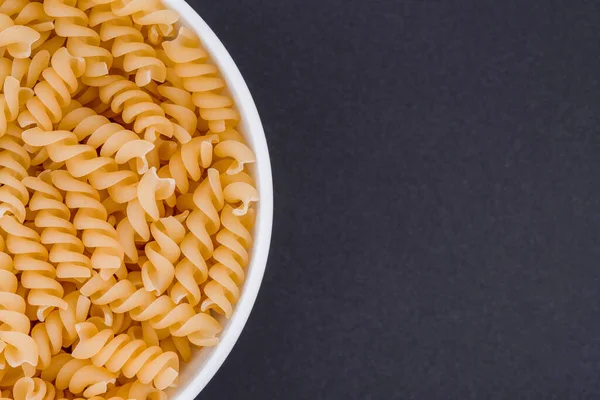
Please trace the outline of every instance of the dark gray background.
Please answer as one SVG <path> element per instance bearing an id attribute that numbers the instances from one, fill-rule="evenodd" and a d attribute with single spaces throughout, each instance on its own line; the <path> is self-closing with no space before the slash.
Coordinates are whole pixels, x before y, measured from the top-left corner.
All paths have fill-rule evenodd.
<path id="1" fill-rule="evenodd" d="M 275 187 L 275 223 L 271 254 L 263 286 L 248 324 L 232 354 L 200 397 L 206 399 L 600 399 L 600 66 L 600 5 L 599 1 L 511 0 L 446 1 L 438 0 L 201 0 L 191 1 L 224 42 L 245 76 L 262 116 L 271 152 Z"/>

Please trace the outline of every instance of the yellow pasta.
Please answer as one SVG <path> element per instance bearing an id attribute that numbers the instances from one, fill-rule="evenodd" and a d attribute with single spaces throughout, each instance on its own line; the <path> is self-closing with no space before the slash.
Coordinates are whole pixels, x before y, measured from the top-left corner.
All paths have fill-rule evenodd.
<path id="1" fill-rule="evenodd" d="M 108 399 L 131 399 L 166 400 L 166 392 L 153 388 L 152 385 L 146 385 L 136 380 L 135 382 L 116 387 L 110 390 L 105 397 Z"/>
<path id="2" fill-rule="evenodd" d="M 27 0 L 4 0 L 0 5 L 0 13 L 13 17 L 27 5 L 31 1 Z"/>
<path id="3" fill-rule="evenodd" d="M 67 305 L 63 298 L 64 290 L 62 286 L 56 279 L 56 268 L 49 262 L 47 249 L 42 245 L 40 235 L 34 230 L 22 224 L 13 217 L 6 215 L 0 219 L 0 228 L 7 234 L 7 250 L 13 257 L 14 266 L 17 271 L 21 271 L 21 285 L 30 291 L 27 296 L 27 302 L 37 308 L 37 318 L 42 321 L 56 307 L 65 309 Z"/>
<path id="4" fill-rule="evenodd" d="M 2 89 L 3 93 L 0 96 L 0 108 L 3 112 L 0 115 L 0 136 L 4 135 L 8 129 L 8 124 L 15 121 L 18 117 L 20 107 L 33 96 L 33 91 L 28 88 L 22 88 L 19 81 L 14 76 L 6 76 Z"/>
<path id="5" fill-rule="evenodd" d="M 31 335 L 34 340 L 38 350 L 39 356 L 39 361 L 37 365 L 37 370 L 43 370 L 49 367 L 52 357 L 58 354 L 65 347 L 71 346 L 77 340 L 76 324 L 82 322 L 86 321 L 90 312 L 91 301 L 76 290 L 65 296 L 64 299 L 67 304 L 66 309 L 52 311 L 43 323 L 36 324 L 31 331 Z"/>
<path id="6" fill-rule="evenodd" d="M 59 130 L 73 131 L 79 142 L 84 141 L 95 149 L 103 157 L 113 157 L 118 165 L 132 162 L 132 169 L 141 174 L 145 173 L 149 167 L 147 156 L 155 147 L 152 142 L 140 139 L 138 135 L 119 124 L 112 122 L 103 115 L 99 115 L 90 108 L 80 106 L 73 101 L 71 111 L 67 113 L 58 125 Z"/>
<path id="7" fill-rule="evenodd" d="M 207 297 L 202 304 L 202 311 L 212 309 L 228 317 L 232 315 L 233 305 L 240 296 L 239 287 L 245 276 L 244 269 L 250 259 L 246 249 L 250 247 L 252 240 L 250 229 L 253 225 L 253 212 L 241 217 L 236 215 L 234 210 L 230 205 L 226 205 L 221 215 L 221 219 L 224 229 L 218 232 L 216 240 L 219 244 L 212 256 L 216 264 L 209 269 L 209 276 L 213 279 L 204 285 L 204 292 Z"/>
<path id="8" fill-rule="evenodd" d="M 10 134 L 0 137 L 0 185 L 0 216 L 8 214 L 13 215 L 19 222 L 24 222 L 26 214 L 26 205 L 29 200 L 29 194 L 26 188 L 21 181 L 28 176 L 31 163 L 31 159 L 28 153 L 22 146 L 22 140 L 18 137 L 20 130 L 13 125 L 11 131 L 18 135 L 16 136 Z"/>
<path id="9" fill-rule="evenodd" d="M 180 148 L 167 158 L 167 163 L 159 170 L 158 175 L 162 177 L 168 177 L 174 179 L 179 193 L 184 194 L 188 193 L 190 186 L 190 180 L 197 182 L 201 179 L 203 171 L 211 165 L 213 157 L 214 144 L 218 142 L 218 135 L 210 134 L 212 135 L 199 136 L 182 145 Z"/>
<path id="10" fill-rule="evenodd" d="M 178 19 L 177 13 L 166 9 L 162 6 L 159 0 L 117 0 L 112 2 L 112 11 L 119 16 L 131 16 L 134 23 L 143 26 L 147 28 L 147 36 L 150 43 L 154 44 L 158 44 L 163 37 L 167 36 L 173 32 L 173 25 Z"/>
<path id="11" fill-rule="evenodd" d="M 188 28 L 182 27 L 176 39 L 162 44 L 167 56 L 175 63 L 175 73 L 183 80 L 183 84 L 186 89 L 193 93 L 193 101 L 200 111 L 200 117 L 207 122 L 210 130 L 214 132 L 222 132 L 229 126 L 234 125 L 239 119 L 239 115 L 232 107 L 233 103 L 230 97 L 222 93 L 226 83 L 218 76 L 217 68 L 207 60 L 207 53 L 203 50 L 200 42 L 196 35 Z"/>
<path id="12" fill-rule="evenodd" d="M 41 38 L 41 34 L 32 28 L 24 25 L 17 25 L 7 14 L 0 14 L 0 55 L 6 50 L 13 58 L 28 58 L 31 54 L 33 44 Z"/>
<path id="13" fill-rule="evenodd" d="M 90 298 L 92 303 L 100 305 L 108 304 L 115 313 L 129 313 L 134 321 L 148 321 L 154 329 L 168 329 L 171 335 L 179 337 L 188 337 L 191 342 L 199 346 L 208 346 L 216 344 L 219 340 L 216 336 L 221 329 L 219 323 L 207 313 L 199 313 L 188 303 L 177 304 L 169 297 L 165 295 L 159 297 L 141 287 L 137 287 L 129 279 L 124 279 L 117 282 L 112 278 L 105 280 L 99 275 L 94 275 L 80 289 L 81 293 Z"/>
<path id="14" fill-rule="evenodd" d="M 217 345 L 222 328 L 218 317 L 230 318 L 238 301 L 249 261 L 258 192 L 248 167 L 257 160 L 236 128 L 240 118 L 216 65 L 212 63 L 199 38 L 188 28 L 177 26 L 178 14 L 163 7 L 159 0 L 0 0 L 0 398 L 31 400 L 62 399 L 167 399 L 164 390 L 177 385 L 180 363 L 192 359 L 194 348 Z"/>
<path id="15" fill-rule="evenodd" d="M 153 240 L 145 245 L 145 252 L 147 260 L 142 265 L 142 276 L 145 289 L 158 295 L 163 294 L 172 283 L 175 273 L 175 263 L 179 260 L 181 253 L 180 245 L 185 235 L 185 228 L 183 224 L 175 218 L 171 216 L 165 218 L 161 218 L 157 221 L 152 223 L 150 228 Z"/>
<path id="16" fill-rule="evenodd" d="M 57 170 L 52 172 L 51 178 L 54 185 L 67 193 L 65 199 L 67 206 L 78 211 L 73 218 L 73 224 L 76 230 L 80 231 L 82 240 L 86 248 L 92 253 L 90 259 L 92 268 L 99 270 L 102 277 L 106 279 L 119 271 L 123 266 L 124 255 L 117 238 L 116 230 L 107 221 L 107 212 L 100 202 L 98 192 L 90 185 L 76 179 L 65 170 Z"/>
<path id="17" fill-rule="evenodd" d="M 85 13 L 74 6 L 76 2 L 75 0 L 44 0 L 44 10 L 47 14 L 55 19 L 55 30 L 57 35 L 67 39 L 67 50 L 75 57 L 80 57 L 86 60 L 85 72 L 85 76 L 94 77 L 105 75 L 111 67 L 113 58 L 110 52 L 104 48 L 100 46 L 101 42 L 98 33 L 87 25 L 88 21 L 88 17 Z"/>
<path id="18" fill-rule="evenodd" d="M 0 321 L 5 327 L 0 333 L 0 342 L 3 348 L 0 358 L 4 366 L 19 367 L 25 363 L 31 366 L 37 365 L 37 350 L 29 335 L 30 325 L 29 319 L 25 315 L 26 304 L 24 299 L 16 293 L 18 286 L 18 280 L 14 273 L 13 262 L 10 256 L 5 251 L 5 245 L 4 240 L 0 240 L 0 304 L 2 304 L 0 311 Z"/>
<path id="19" fill-rule="evenodd" d="M 48 382 L 55 382 L 56 389 L 61 390 L 67 390 L 76 395 L 81 394 L 85 397 L 91 397 L 100 395 L 107 392 L 110 385 L 116 384 L 116 375 L 110 372 L 104 368 L 93 365 L 90 360 L 81 360 L 73 358 L 72 354 L 64 353 L 60 353 L 53 358 L 48 368 L 44 369 L 41 374 L 41 379 Z"/>
<path id="20" fill-rule="evenodd" d="M 45 80 L 38 83 L 34 88 L 35 96 L 27 101 L 26 105 L 27 109 L 19 118 L 19 122 L 22 127 L 27 127 L 34 124 L 47 131 L 52 130 L 52 124 L 58 123 L 62 117 L 62 109 L 69 105 L 71 100 L 71 95 L 77 90 L 78 84 L 78 79 L 84 73 L 85 67 L 85 63 L 84 59 L 73 56 L 66 48 L 61 48 L 55 52 L 51 59 L 51 66 L 45 69 L 42 74 Z"/>
<path id="21" fill-rule="evenodd" d="M 113 112 L 121 114 L 125 123 L 133 123 L 134 130 L 139 134 L 143 134 L 145 139 L 153 141 L 161 135 L 168 138 L 172 137 L 174 133 L 174 128 L 172 123 L 165 115 L 165 113 L 161 106 L 155 103 L 150 95 L 133 82 L 124 77 L 119 75 L 106 77 L 96 80 L 85 80 L 91 87 L 100 84 L 99 92 L 100 98 L 104 103 L 110 104 Z"/>
<path id="22" fill-rule="evenodd" d="M 166 78 L 167 69 L 163 62 L 157 58 L 155 48 L 149 44 L 144 42 L 144 37 L 140 31 L 134 27 L 132 21 L 128 18 L 120 18 L 107 21 L 103 21 L 100 31 L 100 36 L 102 40 L 108 42 L 112 41 L 111 51 L 114 58 L 121 62 L 123 70 L 128 73 L 135 73 L 135 83 L 141 87 L 148 85 L 151 81 L 164 82 Z"/>
<path id="23" fill-rule="evenodd" d="M 2 66 L 0 69 L 0 88 L 3 88 L 6 77 L 10 76 L 19 81 L 21 87 L 33 88 L 40 79 L 42 73 L 50 64 L 50 53 L 45 50 L 37 52 L 32 58 L 14 59 L 4 58 L 0 59 Z"/>
<path id="24" fill-rule="evenodd" d="M 14 385 L 12 392 L 13 400 L 54 400 L 56 395 L 56 390 L 53 385 L 39 378 L 23 377 L 18 380 Z"/>
<path id="25" fill-rule="evenodd" d="M 41 243 L 51 247 L 49 254 L 49 259 L 56 267 L 56 277 L 61 280 L 81 281 L 91 276 L 92 265 L 89 257 L 84 254 L 84 243 L 77 235 L 77 231 L 71 220 L 71 212 L 59 190 L 52 185 L 50 171 L 45 171 L 37 177 L 27 177 L 23 180 L 23 184 L 34 192 L 29 202 L 29 209 L 35 214 L 34 225 L 41 230 L 40 237 Z"/>
<path id="26" fill-rule="evenodd" d="M 162 390 L 172 385 L 177 378 L 179 367 L 179 362 L 176 354 L 168 351 L 164 352 L 157 346 L 149 346 L 142 340 L 132 339 L 126 334 L 115 336 L 111 329 L 100 329 L 94 324 L 90 322 L 85 322 L 77 325 L 79 340 L 72 353 L 73 358 L 85 360 L 90 358 L 94 365 L 103 366 L 114 373 L 121 371 L 126 378 L 137 376 L 141 383 L 146 384 L 152 383 L 158 390 Z"/>

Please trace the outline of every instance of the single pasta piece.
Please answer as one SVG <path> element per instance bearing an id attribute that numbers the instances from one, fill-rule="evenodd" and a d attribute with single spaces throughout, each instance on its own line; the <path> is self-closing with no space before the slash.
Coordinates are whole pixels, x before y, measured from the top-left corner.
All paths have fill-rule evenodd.
<path id="1" fill-rule="evenodd" d="M 32 367 L 37 365 L 38 352 L 33 339 L 29 336 L 30 322 L 28 318 L 25 314 L 26 306 L 25 301 L 17 292 L 19 283 L 14 273 L 13 262 L 12 258 L 5 251 L 5 241 L 0 237 L 0 323 L 4 324 L 4 329 L 0 330 L 0 347 L 2 351 L 0 358 L 1 363 L 6 369 L 7 365 L 13 368 L 21 367 L 25 363 Z"/>
<path id="2" fill-rule="evenodd" d="M 176 12 L 164 8 L 159 0 L 115 0 L 111 2 L 113 14 L 120 16 L 131 16 L 134 23 L 146 28 L 146 35 L 150 43 L 155 44 L 159 44 L 164 37 L 168 36 L 174 32 L 174 25 L 179 18 Z"/>
<path id="3" fill-rule="evenodd" d="M 198 119 L 195 113 L 196 107 L 193 103 L 191 93 L 182 88 L 175 87 L 169 84 L 165 84 L 156 87 L 156 91 L 159 96 L 166 100 L 161 102 L 161 106 L 173 123 L 174 129 L 174 137 L 182 144 L 188 143 L 196 132 L 198 125 Z"/>
<path id="4" fill-rule="evenodd" d="M 177 304 L 185 298 L 192 306 L 198 304 L 201 299 L 200 285 L 208 279 L 208 268 L 206 260 L 210 259 L 214 251 L 212 236 L 218 233 L 220 226 L 220 220 L 219 213 L 225 204 L 218 170 L 211 168 L 207 172 L 207 178 L 196 188 L 187 205 L 181 200 L 177 206 L 181 209 L 186 209 L 191 211 L 186 221 L 189 231 L 184 238 L 181 244 L 182 251 L 185 256 L 177 265 L 175 269 L 176 281 L 168 293 Z"/>
<path id="5" fill-rule="evenodd" d="M 175 274 L 175 268 L 174 264 L 178 261 L 181 254 L 181 250 L 180 245 L 185 235 L 185 228 L 182 222 L 178 221 L 174 216 L 161 218 L 157 221 L 152 223 L 150 228 L 153 240 L 145 245 L 146 260 L 142 263 L 142 277 L 146 290 L 153 292 L 158 296 L 164 293 L 171 284 Z"/>
<path id="6" fill-rule="evenodd" d="M 127 378 L 137 377 L 143 384 L 153 384 L 156 389 L 162 390 L 174 384 L 177 378 L 179 369 L 179 363 L 177 355 L 172 352 L 164 352 L 157 346 L 148 346 L 144 340 L 132 339 L 126 334 L 115 336 L 112 330 L 97 326 L 91 322 L 83 322 L 76 325 L 79 337 L 79 341 L 72 351 L 73 358 L 85 360 L 90 359 L 95 366 L 103 366 L 109 371 L 115 373 L 121 372 Z"/>
<path id="7" fill-rule="evenodd" d="M 71 211 L 65 203 L 62 194 L 53 185 L 51 180 L 50 171 L 45 171 L 37 177 L 26 177 L 22 183 L 33 192 L 28 208 L 35 213 L 34 225 L 41 230 L 41 243 L 51 247 L 49 254 L 49 260 L 56 265 L 57 278 L 64 281 L 82 282 L 91 276 L 92 265 L 89 257 L 84 254 L 85 247 L 82 241 L 77 235 L 77 230 L 71 222 Z"/>
<path id="8" fill-rule="evenodd" d="M 207 299 L 202 302 L 202 311 L 213 310 L 230 318 L 233 312 L 233 306 L 240 297 L 240 287 L 245 277 L 244 268 L 248 265 L 249 257 L 247 250 L 252 244 L 251 229 L 254 223 L 254 212 L 241 216 L 236 215 L 233 208 L 229 205 L 225 205 L 221 214 L 221 221 L 224 228 L 217 233 L 216 240 L 220 245 L 215 249 L 212 257 L 216 264 L 210 268 L 209 275 L 212 279 L 203 287 Z"/>
<path id="9" fill-rule="evenodd" d="M 9 134 L 0 137 L 0 185 L 0 217 L 4 215 L 12 215 L 20 222 L 24 222 L 26 214 L 26 205 L 29 200 L 29 194 L 26 187 L 23 185 L 22 180 L 29 175 L 29 169 L 31 165 L 31 158 L 27 151 L 22 147 L 21 130 L 12 123 L 8 130 Z"/>
<path id="10" fill-rule="evenodd" d="M 242 136 L 234 129 L 228 129 L 218 134 L 219 140 L 219 144 L 215 148 L 215 156 L 219 159 L 228 159 L 232 161 L 226 171 L 227 174 L 235 174 L 244 170 L 246 165 L 255 163 L 256 159 L 253 153 L 248 146 L 244 144 Z"/>
<path id="11" fill-rule="evenodd" d="M 139 134 L 143 134 L 144 139 L 154 142 L 160 135 L 170 139 L 174 133 L 173 123 L 166 117 L 165 112 L 162 107 L 154 102 L 152 97 L 133 82 L 130 81 L 125 77 L 118 75 L 112 75 L 98 79 L 89 79 L 85 80 L 87 85 L 99 87 L 99 95 L 102 102 L 111 105 L 111 109 L 114 113 L 121 114 L 124 122 L 128 124 L 133 123 L 133 130 Z"/>
<path id="12" fill-rule="evenodd" d="M 110 372 L 104 368 L 93 365 L 90 360 L 81 360 L 73 358 L 71 354 L 65 353 L 60 353 L 52 358 L 50 366 L 41 372 L 41 379 L 47 382 L 55 382 L 55 386 L 57 390 L 67 390 L 76 395 L 82 394 L 86 398 L 100 395 L 105 393 L 109 390 L 109 385 L 116 383 L 116 375 Z"/>
<path id="13" fill-rule="evenodd" d="M 41 243 L 40 235 L 34 230 L 22 224 L 12 216 L 6 215 L 0 218 L 0 227 L 7 235 L 7 248 L 9 253 L 13 255 L 14 268 L 18 271 L 22 271 L 21 278 L 21 283 L 24 288 L 29 289 L 27 296 L 27 302 L 36 307 L 38 320 L 43 321 L 54 308 L 66 309 L 67 305 L 63 298 L 64 290 L 62 286 L 56 279 L 56 271 L 53 265 L 49 263 L 47 250 Z"/>
<path id="14" fill-rule="evenodd" d="M 222 93 L 225 88 L 225 83 L 218 73 L 217 67 L 208 61 L 208 54 L 203 50 L 199 39 L 189 28 L 181 27 L 175 40 L 163 42 L 162 45 L 167 55 L 175 64 L 175 73 L 182 79 L 185 89 L 193 93 L 193 102 L 199 109 L 201 118 L 207 122 L 210 130 L 217 133 L 224 131 L 226 127 L 235 125 L 239 120 L 239 114 L 233 108 L 233 103 L 230 97 Z"/>
<path id="15" fill-rule="evenodd" d="M 55 30 L 57 35 L 67 39 L 66 49 L 76 57 L 86 59 L 84 76 L 93 77 L 106 75 L 112 66 L 113 58 L 110 52 L 106 49 L 100 46 L 101 42 L 98 33 L 88 26 L 88 18 L 86 14 L 74 6 L 76 2 L 75 0 L 44 0 L 44 12 L 55 19 Z"/>
<path id="16" fill-rule="evenodd" d="M 111 51 L 113 56 L 125 72 L 135 74 L 135 83 L 141 87 L 148 85 L 151 81 L 160 82 L 165 82 L 167 71 L 165 64 L 157 57 L 154 47 L 144 42 L 144 36 L 137 28 L 133 26 L 131 19 L 111 13 L 114 17 L 107 19 L 103 19 L 95 18 L 93 22 L 96 24 L 101 20 L 100 37 L 103 42 L 112 42 Z M 96 7 L 98 8 L 103 7 L 104 5 Z M 95 12 L 100 13 L 99 9 Z"/>
<path id="17" fill-rule="evenodd" d="M 51 180 L 57 188 L 66 192 L 65 200 L 68 207 L 78 210 L 73 219 L 73 226 L 82 233 L 81 237 L 85 247 L 92 252 L 91 261 L 92 268 L 99 271 L 104 280 L 124 269 L 124 252 L 117 238 L 117 234 L 113 226 L 107 222 L 108 216 L 105 209 L 100 202 L 100 197 L 97 191 L 88 184 L 77 179 L 64 170 L 56 170 L 51 173 Z"/>

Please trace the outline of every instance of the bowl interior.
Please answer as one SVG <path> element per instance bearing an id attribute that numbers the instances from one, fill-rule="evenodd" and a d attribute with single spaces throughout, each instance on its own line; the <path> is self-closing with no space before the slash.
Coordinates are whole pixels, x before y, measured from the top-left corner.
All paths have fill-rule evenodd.
<path id="1" fill-rule="evenodd" d="M 169 389 L 169 397 L 180 400 L 195 398 L 213 376 L 222 364 L 237 340 L 247 320 L 257 295 L 265 269 L 271 236 L 273 208 L 273 193 L 270 161 L 264 131 L 256 107 L 246 84 L 233 60 L 215 34 L 189 4 L 183 0 L 163 0 L 165 6 L 180 13 L 180 24 L 194 30 L 198 35 L 205 48 L 210 54 L 213 62 L 217 65 L 240 114 L 241 121 L 237 129 L 245 138 L 247 143 L 256 155 L 257 162 L 250 167 L 250 174 L 254 177 L 260 197 L 257 207 L 257 216 L 254 231 L 254 240 L 253 247 L 250 251 L 251 260 L 246 272 L 246 280 L 241 290 L 241 296 L 235 307 L 234 313 L 230 320 L 220 319 L 224 329 L 221 333 L 219 345 L 211 348 L 197 349 L 191 362 L 181 366 L 178 388 Z"/>

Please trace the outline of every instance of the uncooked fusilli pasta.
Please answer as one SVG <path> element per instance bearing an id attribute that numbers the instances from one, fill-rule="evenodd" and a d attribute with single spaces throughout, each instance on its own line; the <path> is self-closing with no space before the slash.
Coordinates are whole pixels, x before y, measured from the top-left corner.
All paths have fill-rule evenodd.
<path id="1" fill-rule="evenodd" d="M 218 69 L 192 30 L 177 25 L 178 15 L 154 0 L 0 0 L 0 398 L 23 400 L 86 399 L 166 399 L 165 389 L 177 385 L 181 362 L 190 361 L 194 348 L 218 344 L 222 318 L 231 318 L 246 275 L 258 194 L 248 166 L 257 160 L 236 128 L 240 118 Z"/>

